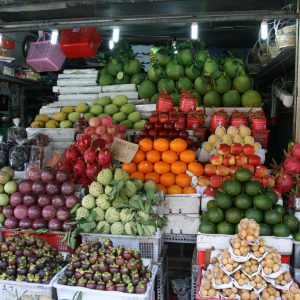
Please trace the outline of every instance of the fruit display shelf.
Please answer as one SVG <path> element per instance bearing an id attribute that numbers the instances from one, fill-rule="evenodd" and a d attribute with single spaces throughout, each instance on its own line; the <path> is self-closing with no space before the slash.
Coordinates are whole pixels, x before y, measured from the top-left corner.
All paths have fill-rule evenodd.
<path id="1" fill-rule="evenodd" d="M 70 142 L 74 141 L 75 133 L 75 129 L 73 128 L 26 128 L 26 130 L 28 137 L 29 138 L 33 137 L 40 133 L 47 135 L 51 140 L 53 142 Z"/>
<path id="2" fill-rule="evenodd" d="M 197 235 L 193 234 L 169 234 L 165 233 L 164 236 L 164 243 L 175 243 L 192 244 L 196 244 L 197 240 Z"/>

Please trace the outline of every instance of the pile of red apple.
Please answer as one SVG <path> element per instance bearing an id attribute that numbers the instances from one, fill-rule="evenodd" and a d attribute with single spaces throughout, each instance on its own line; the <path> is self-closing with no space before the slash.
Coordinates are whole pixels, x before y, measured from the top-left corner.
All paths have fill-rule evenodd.
<path id="1" fill-rule="evenodd" d="M 119 138 L 124 139 L 127 128 L 123 124 L 115 125 L 111 117 L 109 115 L 104 117 L 92 117 L 89 121 L 89 127 L 85 128 L 83 134 L 79 136 L 76 142 L 66 149 L 65 154 L 65 161 L 59 164 L 59 169 L 68 171 L 71 175 L 72 180 L 76 183 L 79 183 L 86 187 L 91 183 L 102 169 L 110 167 L 111 161 L 111 154 L 109 150 L 115 138 Z"/>
<path id="2" fill-rule="evenodd" d="M 275 186 L 275 178 L 269 175 L 267 167 L 261 164 L 261 157 L 255 154 L 255 149 L 253 145 L 248 144 L 242 145 L 237 143 L 231 144 L 233 145 L 220 144 L 218 148 L 217 153 L 210 156 L 210 163 L 204 166 L 204 175 L 199 177 L 198 181 L 199 185 L 208 187 L 207 192 L 212 194 L 216 189 L 221 187 L 223 181 L 233 177 L 235 171 L 240 167 L 246 168 L 250 170 L 254 176 L 253 175 L 253 180 L 261 181 L 264 186 L 270 186 L 271 188 Z"/>

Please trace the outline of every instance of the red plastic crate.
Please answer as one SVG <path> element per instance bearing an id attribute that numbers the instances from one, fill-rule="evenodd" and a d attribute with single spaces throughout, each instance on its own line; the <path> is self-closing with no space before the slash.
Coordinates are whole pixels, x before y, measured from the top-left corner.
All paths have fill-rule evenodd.
<path id="1" fill-rule="evenodd" d="M 60 251 L 72 253 L 76 252 L 75 251 L 75 250 L 68 246 L 67 243 L 61 241 L 64 239 L 64 233 L 59 232 L 55 232 L 39 233 L 32 231 L 28 230 L 24 230 L 20 231 L 18 230 L 4 229 L 0 231 L 2 231 L 5 239 L 10 236 L 17 234 L 18 235 L 22 235 L 26 234 L 38 237 L 43 240 L 47 242 L 52 246 L 56 248 Z"/>
<path id="2" fill-rule="evenodd" d="M 270 131 L 269 130 L 265 130 L 261 131 L 254 130 L 252 131 L 252 135 L 254 138 L 255 142 L 257 142 L 261 144 L 264 149 L 267 149 L 268 147 L 268 140 Z"/>
<path id="3" fill-rule="evenodd" d="M 61 34 L 60 47 L 64 54 L 69 58 L 93 57 L 95 57 L 98 49 L 102 41 L 102 38 L 95 27 L 89 27 L 91 28 L 69 29 L 62 29 Z"/>
<path id="4" fill-rule="evenodd" d="M 281 263 L 288 264 L 290 264 L 291 256 L 289 255 L 282 255 L 281 258 Z"/>

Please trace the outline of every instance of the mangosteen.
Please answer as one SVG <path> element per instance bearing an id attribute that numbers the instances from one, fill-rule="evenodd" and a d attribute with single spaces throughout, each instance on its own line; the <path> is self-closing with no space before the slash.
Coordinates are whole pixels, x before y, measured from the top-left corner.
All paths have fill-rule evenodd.
<path id="1" fill-rule="evenodd" d="M 30 261 L 28 262 L 32 264 L 37 263 L 35 262 L 39 259 L 37 257 L 33 256 L 31 257 L 30 257 L 28 261 Z"/>
<path id="2" fill-rule="evenodd" d="M 96 282 L 94 280 L 90 279 L 90 281 L 89 279 L 86 285 L 86 288 L 93 289 L 97 288 L 96 287 Z"/>
<path id="3" fill-rule="evenodd" d="M 70 286 L 76 286 L 76 280 L 73 276 L 72 278 L 69 278 L 67 282 L 67 285 Z"/>
<path id="4" fill-rule="evenodd" d="M 132 283 L 134 286 L 138 286 L 136 285 L 140 282 L 140 278 L 137 273 L 137 277 L 132 278 Z"/>
<path id="5" fill-rule="evenodd" d="M 145 294 L 147 289 L 147 284 L 146 284 L 141 281 L 140 281 L 135 288 L 135 293 L 138 294 Z"/>
<path id="6" fill-rule="evenodd" d="M 116 286 L 115 285 L 112 281 L 108 281 L 106 284 L 106 291 L 115 291 L 116 290 Z"/>
<path id="7" fill-rule="evenodd" d="M 41 279 L 43 279 L 44 278 L 46 274 L 44 270 L 39 270 L 38 274 Z"/>
<path id="8" fill-rule="evenodd" d="M 80 253 L 79 256 L 80 261 L 81 260 L 85 260 L 87 257 L 87 255 L 83 253 Z"/>
<path id="9" fill-rule="evenodd" d="M 141 259 L 141 255 L 139 251 L 133 251 L 133 256 L 136 260 L 140 260 Z"/>
<path id="10" fill-rule="evenodd" d="M 17 262 L 16 256 L 15 255 L 11 255 L 13 256 L 10 256 L 8 260 L 8 264 L 11 266 L 15 266 Z"/>
<path id="11" fill-rule="evenodd" d="M 68 278 L 72 277 L 72 275 L 73 277 L 75 273 L 73 269 L 69 268 L 67 268 L 64 273 L 64 275 Z"/>
<path id="12" fill-rule="evenodd" d="M 89 257 L 89 261 L 91 264 L 95 264 L 96 263 L 98 258 L 97 254 L 94 254 Z"/>
<path id="13" fill-rule="evenodd" d="M 83 277 L 84 271 L 81 269 L 76 269 L 75 274 L 76 279 L 79 279 Z"/>
<path id="14" fill-rule="evenodd" d="M 109 267 L 109 269 L 110 273 L 114 274 L 119 273 L 120 268 L 119 267 L 119 266 L 115 264 L 111 264 Z"/>
<path id="15" fill-rule="evenodd" d="M 134 293 L 135 291 L 135 289 L 133 285 L 131 284 L 133 283 L 129 283 L 126 288 L 126 292 L 129 293 Z"/>
<path id="16" fill-rule="evenodd" d="M 133 256 L 131 251 L 127 250 L 124 250 L 123 254 L 122 255 L 123 258 L 128 261 L 131 259 L 132 259 Z"/>
<path id="17" fill-rule="evenodd" d="M 145 276 L 147 272 L 147 268 L 146 267 L 142 265 L 141 270 L 140 268 L 139 273 L 141 276 Z"/>
<path id="18" fill-rule="evenodd" d="M 43 258 L 41 258 L 37 260 L 36 265 L 39 270 L 43 269 L 45 266 L 45 262 Z"/>
<path id="19" fill-rule="evenodd" d="M 121 281 L 121 277 L 120 273 L 116 273 L 118 274 L 114 274 L 112 281 L 115 283 L 120 283 Z"/>
<path id="20" fill-rule="evenodd" d="M 88 270 L 90 267 L 90 263 L 88 259 L 84 259 L 86 260 L 82 261 L 81 266 L 83 270 Z"/>
<path id="21" fill-rule="evenodd" d="M 31 263 L 28 270 L 29 274 L 34 275 L 38 273 L 38 267 L 37 269 L 36 265 L 32 264 Z"/>
<path id="22" fill-rule="evenodd" d="M 41 283 L 45 284 L 49 284 L 52 279 L 51 277 L 47 278 L 48 277 L 44 278 L 41 280 Z"/>
<path id="23" fill-rule="evenodd" d="M 112 274 L 108 273 L 110 272 L 105 272 L 102 274 L 102 278 L 105 283 L 110 282 L 108 281 L 112 280 Z"/>
<path id="24" fill-rule="evenodd" d="M 52 259 L 48 256 L 44 256 L 44 259 L 45 263 L 49 263 L 51 260 Z"/>
<path id="25" fill-rule="evenodd" d="M 87 242 L 85 242 L 81 244 L 80 247 L 82 251 L 89 251 L 91 247 L 91 244 Z"/>
<path id="26" fill-rule="evenodd" d="M 58 284 L 65 285 L 67 284 L 68 280 L 68 279 L 64 274 L 60 279 L 59 277 Z"/>
<path id="27" fill-rule="evenodd" d="M 26 238 L 25 242 L 26 246 L 33 246 L 35 243 L 34 237 L 32 236 L 28 236 L 30 235 L 26 236 Z"/>
<path id="28" fill-rule="evenodd" d="M 94 273 L 93 279 L 97 282 L 101 281 L 102 279 L 102 274 L 98 271 Z"/>
<path id="29" fill-rule="evenodd" d="M 10 244 L 8 247 L 9 251 L 14 253 L 16 249 L 15 245 L 14 244 Z"/>
<path id="30" fill-rule="evenodd" d="M 103 244 L 104 248 L 108 248 L 113 246 L 113 245 L 112 241 L 108 238 L 104 238 L 103 240 Z"/>
<path id="31" fill-rule="evenodd" d="M 127 284 L 126 285 L 132 282 L 131 281 L 130 277 L 126 274 L 123 274 L 125 275 L 122 275 L 122 279 L 123 283 Z"/>
<path id="32" fill-rule="evenodd" d="M 105 261 L 107 264 L 113 264 L 115 261 L 115 256 L 113 255 L 107 255 Z"/>
<path id="33" fill-rule="evenodd" d="M 137 261 L 135 259 L 131 259 L 127 262 L 127 266 L 130 271 L 134 270 L 135 268 L 136 270 Z"/>
<path id="34" fill-rule="evenodd" d="M 115 260 L 115 263 L 119 266 L 123 266 L 125 262 L 124 258 L 122 256 L 118 256 Z"/>
<path id="35" fill-rule="evenodd" d="M 109 266 L 104 263 L 99 263 L 98 268 L 101 273 L 107 272 L 109 270 Z"/>
<path id="36" fill-rule="evenodd" d="M 98 249 L 102 247 L 102 245 L 100 241 L 97 241 L 92 243 L 92 247 L 95 249 Z"/>
<path id="37" fill-rule="evenodd" d="M 141 261 L 137 261 L 136 265 L 136 269 L 139 271 L 140 271 L 143 265 Z"/>
<path id="38" fill-rule="evenodd" d="M 129 274 L 129 268 L 128 270 L 127 266 L 123 265 L 120 269 L 120 272 L 123 276 L 123 274 L 126 275 L 124 274 Z"/>
<path id="39" fill-rule="evenodd" d="M 15 276 L 17 273 L 17 271 L 15 266 L 9 266 L 6 270 L 6 274 L 9 276 Z"/>
<path id="40" fill-rule="evenodd" d="M 2 260 L 1 262 L 0 260 L 0 269 L 2 270 L 6 270 L 6 269 L 8 266 L 8 264 L 6 260 Z"/>
<path id="41" fill-rule="evenodd" d="M 76 286 L 77 285 L 79 287 L 85 287 L 87 282 L 87 280 L 83 278 L 80 278 L 77 282 Z"/>
<path id="42" fill-rule="evenodd" d="M 31 257 L 32 255 L 32 250 L 27 248 L 26 247 L 23 251 L 23 255 L 26 257 Z"/>
<path id="43" fill-rule="evenodd" d="M 7 251 L 8 251 L 8 245 L 3 243 L 2 245 L 1 243 L 0 249 L 1 253 L 3 253 Z"/>
<path id="44" fill-rule="evenodd" d="M 72 259 L 72 255 L 71 254 L 67 254 L 65 260 L 68 262 L 66 263 L 70 263 Z M 46 252 L 47 252 L 47 251 L 46 250 Z"/>
<path id="45" fill-rule="evenodd" d="M 19 257 L 23 255 L 23 250 L 19 248 L 16 248 L 15 253 L 15 255 Z"/>
<path id="46" fill-rule="evenodd" d="M 81 268 L 81 262 L 78 260 L 76 260 L 71 263 L 72 264 L 74 268 Z"/>
<path id="47" fill-rule="evenodd" d="M 18 256 L 17 259 L 17 263 L 18 265 L 22 265 L 27 263 L 27 261 L 26 257 L 22 256 Z"/>
<path id="48" fill-rule="evenodd" d="M 105 257 L 103 256 L 99 256 L 97 260 L 99 263 L 104 262 L 105 262 Z"/>
<path id="49" fill-rule="evenodd" d="M 116 291 L 121 292 L 126 292 L 126 288 L 124 284 L 123 283 L 120 283 L 116 284 Z"/>
<path id="50" fill-rule="evenodd" d="M 101 282 L 98 282 L 96 286 L 96 290 L 103 290 L 101 291 L 105 290 L 106 286 L 104 282 L 103 281 L 99 281 Z"/>
<path id="51" fill-rule="evenodd" d="M 94 274 L 93 274 L 92 270 L 87 270 L 89 271 L 84 272 L 84 278 L 88 280 L 92 279 Z"/>
<path id="52" fill-rule="evenodd" d="M 94 273 L 98 271 L 99 267 L 99 265 L 97 264 L 93 264 L 91 267 L 91 268 Z"/>
<path id="53" fill-rule="evenodd" d="M 16 281 L 18 282 L 25 281 L 26 277 L 27 276 L 22 275 L 18 275 L 15 280 Z"/>
<path id="54" fill-rule="evenodd" d="M 17 271 L 19 275 L 24 275 L 25 276 L 28 272 L 28 268 L 24 267 L 20 268 L 19 267 Z"/>

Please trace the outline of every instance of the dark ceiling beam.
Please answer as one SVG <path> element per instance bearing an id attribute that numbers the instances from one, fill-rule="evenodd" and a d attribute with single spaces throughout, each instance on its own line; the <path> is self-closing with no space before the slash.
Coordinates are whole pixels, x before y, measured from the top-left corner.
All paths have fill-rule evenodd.
<path id="1" fill-rule="evenodd" d="M 7 32 L 12 32 L 31 31 L 67 28 L 94 26 L 110 26 L 135 25 L 158 24 L 156 23 L 167 24 L 177 24 L 197 22 L 208 22 L 249 21 L 255 21 L 279 19 L 299 19 L 299 14 L 295 13 L 287 13 L 283 11 L 261 11 L 246 11 L 224 12 L 211 12 L 195 14 L 169 15 L 147 15 L 127 16 L 82 18 L 64 19 L 41 20 L 37 21 L 9 22 L 0 22 L 0 32 L 4 33 Z"/>

